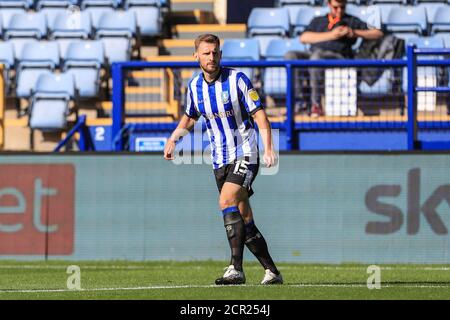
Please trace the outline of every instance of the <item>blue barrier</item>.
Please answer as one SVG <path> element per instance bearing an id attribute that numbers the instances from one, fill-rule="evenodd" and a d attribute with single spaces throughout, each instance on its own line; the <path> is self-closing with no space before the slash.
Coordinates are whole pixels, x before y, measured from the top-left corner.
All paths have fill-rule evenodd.
<path id="1" fill-rule="evenodd" d="M 305 60 L 259 61 L 231 61 L 223 62 L 222 65 L 228 67 L 281 67 L 286 69 L 287 84 L 286 93 L 286 118 L 284 122 L 273 123 L 273 125 L 286 133 L 286 150 L 294 150 L 299 148 L 299 144 L 296 138 L 297 131 L 301 129 L 322 130 L 355 130 L 366 129 L 389 130 L 406 130 L 406 143 L 408 151 L 426 146 L 417 142 L 417 133 L 418 127 L 450 129 L 448 121 L 441 122 L 437 125 L 428 126 L 424 124 L 418 124 L 415 94 L 419 91 L 450 92 L 450 88 L 444 87 L 417 87 L 414 82 L 416 78 L 416 70 L 418 66 L 450 66 L 450 60 L 423 60 L 417 61 L 417 54 L 449 54 L 450 50 L 435 50 L 416 49 L 411 52 L 411 45 L 408 49 L 407 59 L 389 60 L 321 60 L 317 61 Z M 343 68 L 347 67 L 408 68 L 408 86 L 407 121 L 353 122 L 339 122 L 310 121 L 305 123 L 296 123 L 294 117 L 294 93 L 293 68 L 309 68 L 312 67 L 330 68 L 335 67 Z M 111 144 L 113 150 L 119 151 L 124 149 L 124 140 L 122 136 L 125 126 L 125 120 L 124 105 L 125 101 L 124 88 L 124 70 L 151 68 L 198 68 L 198 62 L 153 62 L 129 61 L 112 64 L 112 71 L 113 88 L 112 101 L 113 106 L 112 117 L 113 121 L 112 128 L 112 139 Z M 146 124 L 141 126 L 149 131 L 160 130 L 161 124 Z M 175 125 L 165 125 L 167 130 Z"/>
<path id="2" fill-rule="evenodd" d="M 408 78 L 408 122 L 407 126 L 408 134 L 408 150 L 423 149 L 427 149 L 446 150 L 450 149 L 450 141 L 441 141 L 423 142 L 418 139 L 417 103 L 416 94 L 418 92 L 433 92 L 450 93 L 450 87 L 421 87 L 417 86 L 417 65 L 425 65 L 422 63 L 418 63 L 417 59 L 417 55 L 450 55 L 450 49 L 417 49 L 415 45 L 408 45 L 407 50 Z M 427 61 L 426 66 L 436 66 L 449 65 L 447 60 L 443 65 L 441 61 Z"/>

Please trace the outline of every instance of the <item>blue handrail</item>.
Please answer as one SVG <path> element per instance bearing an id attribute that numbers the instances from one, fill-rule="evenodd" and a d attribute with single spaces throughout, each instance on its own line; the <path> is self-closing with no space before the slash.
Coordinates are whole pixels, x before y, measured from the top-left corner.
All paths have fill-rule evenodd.
<path id="1" fill-rule="evenodd" d="M 406 59 L 384 60 L 368 60 L 364 59 L 346 60 L 337 59 L 329 60 L 290 60 L 268 61 L 222 61 L 222 66 L 239 68 L 244 67 L 282 67 L 286 68 L 287 85 L 286 100 L 287 116 L 285 121 L 280 123 L 286 132 L 287 150 L 295 149 L 295 138 L 296 124 L 294 118 L 294 93 L 293 68 L 302 68 L 317 67 L 321 68 L 340 67 L 360 67 L 397 68 L 406 67 L 408 71 L 408 122 L 396 124 L 386 123 L 389 128 L 407 129 L 408 149 L 412 150 L 417 147 L 417 119 L 416 108 L 412 108 L 415 101 L 415 92 L 421 91 L 450 92 L 450 88 L 442 87 L 428 88 L 416 87 L 416 70 L 418 66 L 450 66 L 450 59 L 438 60 L 417 60 L 417 54 L 435 55 L 440 54 L 450 54 L 450 49 L 439 50 L 435 49 L 416 49 L 412 51 L 408 45 Z M 112 98 L 113 114 L 112 137 L 116 138 L 125 124 L 124 103 L 124 70 L 131 69 L 158 68 L 199 68 L 198 62 L 160 62 L 129 61 L 113 63 L 112 68 L 113 92 Z M 123 150 L 123 140 L 119 139 L 116 143 L 112 143 L 114 150 Z M 361 127 L 358 122 L 351 127 L 356 128 Z M 314 127 L 315 123 L 307 123 L 306 126 Z M 370 127 L 381 127 L 378 125 L 370 124 Z M 320 123 L 321 127 L 327 124 Z M 349 127 L 349 122 L 344 124 Z"/>
<path id="2" fill-rule="evenodd" d="M 86 115 L 82 115 L 78 118 L 77 122 L 68 133 L 66 137 L 58 143 L 54 150 L 54 152 L 60 151 L 62 147 L 66 145 L 75 134 L 75 133 L 79 132 L 80 136 L 79 143 L 80 150 L 82 151 L 95 150 L 89 133 L 86 124 Z"/>

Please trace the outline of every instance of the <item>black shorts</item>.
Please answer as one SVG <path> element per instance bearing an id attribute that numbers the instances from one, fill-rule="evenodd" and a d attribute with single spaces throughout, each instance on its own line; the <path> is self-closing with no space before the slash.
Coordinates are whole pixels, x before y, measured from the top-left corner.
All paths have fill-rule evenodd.
<path id="1" fill-rule="evenodd" d="M 214 169 L 214 173 L 216 181 L 217 186 L 220 193 L 225 182 L 229 182 L 240 185 L 245 188 L 248 192 L 248 197 L 254 194 L 254 192 L 251 186 L 257 175 L 259 168 L 259 158 L 256 164 L 254 162 L 252 165 L 247 157 L 246 158 L 237 160 L 231 164 L 227 164 L 218 169 Z"/>

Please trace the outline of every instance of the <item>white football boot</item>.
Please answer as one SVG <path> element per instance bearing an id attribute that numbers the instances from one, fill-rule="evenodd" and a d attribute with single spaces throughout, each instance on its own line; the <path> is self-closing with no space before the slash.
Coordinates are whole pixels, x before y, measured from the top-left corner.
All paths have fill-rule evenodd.
<path id="1" fill-rule="evenodd" d="M 216 279 L 215 282 L 216 285 L 233 285 L 244 284 L 246 280 L 245 275 L 243 271 L 239 271 L 235 269 L 234 265 L 230 265 L 226 270 L 223 276 L 223 277 Z"/>
<path id="2" fill-rule="evenodd" d="M 263 285 L 279 284 L 283 284 L 283 281 L 281 273 L 277 275 L 268 269 L 265 270 L 265 275 L 261 283 Z"/>

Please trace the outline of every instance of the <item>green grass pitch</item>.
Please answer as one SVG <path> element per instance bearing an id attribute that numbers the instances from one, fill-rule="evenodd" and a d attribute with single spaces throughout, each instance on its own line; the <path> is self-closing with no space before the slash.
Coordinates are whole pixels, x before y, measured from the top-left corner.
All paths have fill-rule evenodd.
<path id="1" fill-rule="evenodd" d="M 277 286 L 263 286 L 259 284 L 263 276 L 263 269 L 255 262 L 249 262 L 244 265 L 247 279 L 246 285 L 226 287 L 213 285 L 214 279 L 222 274 L 227 263 L 216 261 L 178 262 L 82 261 L 76 262 L 70 261 L 32 262 L 26 261 L 0 261 L 0 300 L 11 299 L 109 299 L 198 300 L 257 300 L 335 299 L 450 299 L 450 265 L 379 265 L 381 269 L 381 289 L 367 289 L 367 279 L 371 275 L 367 273 L 368 265 L 356 264 L 329 265 L 317 264 L 302 264 L 280 263 L 279 268 L 284 276 L 285 284 Z M 69 265 L 76 265 L 80 267 L 81 290 L 68 290 L 66 281 L 71 275 L 66 272 Z"/>

